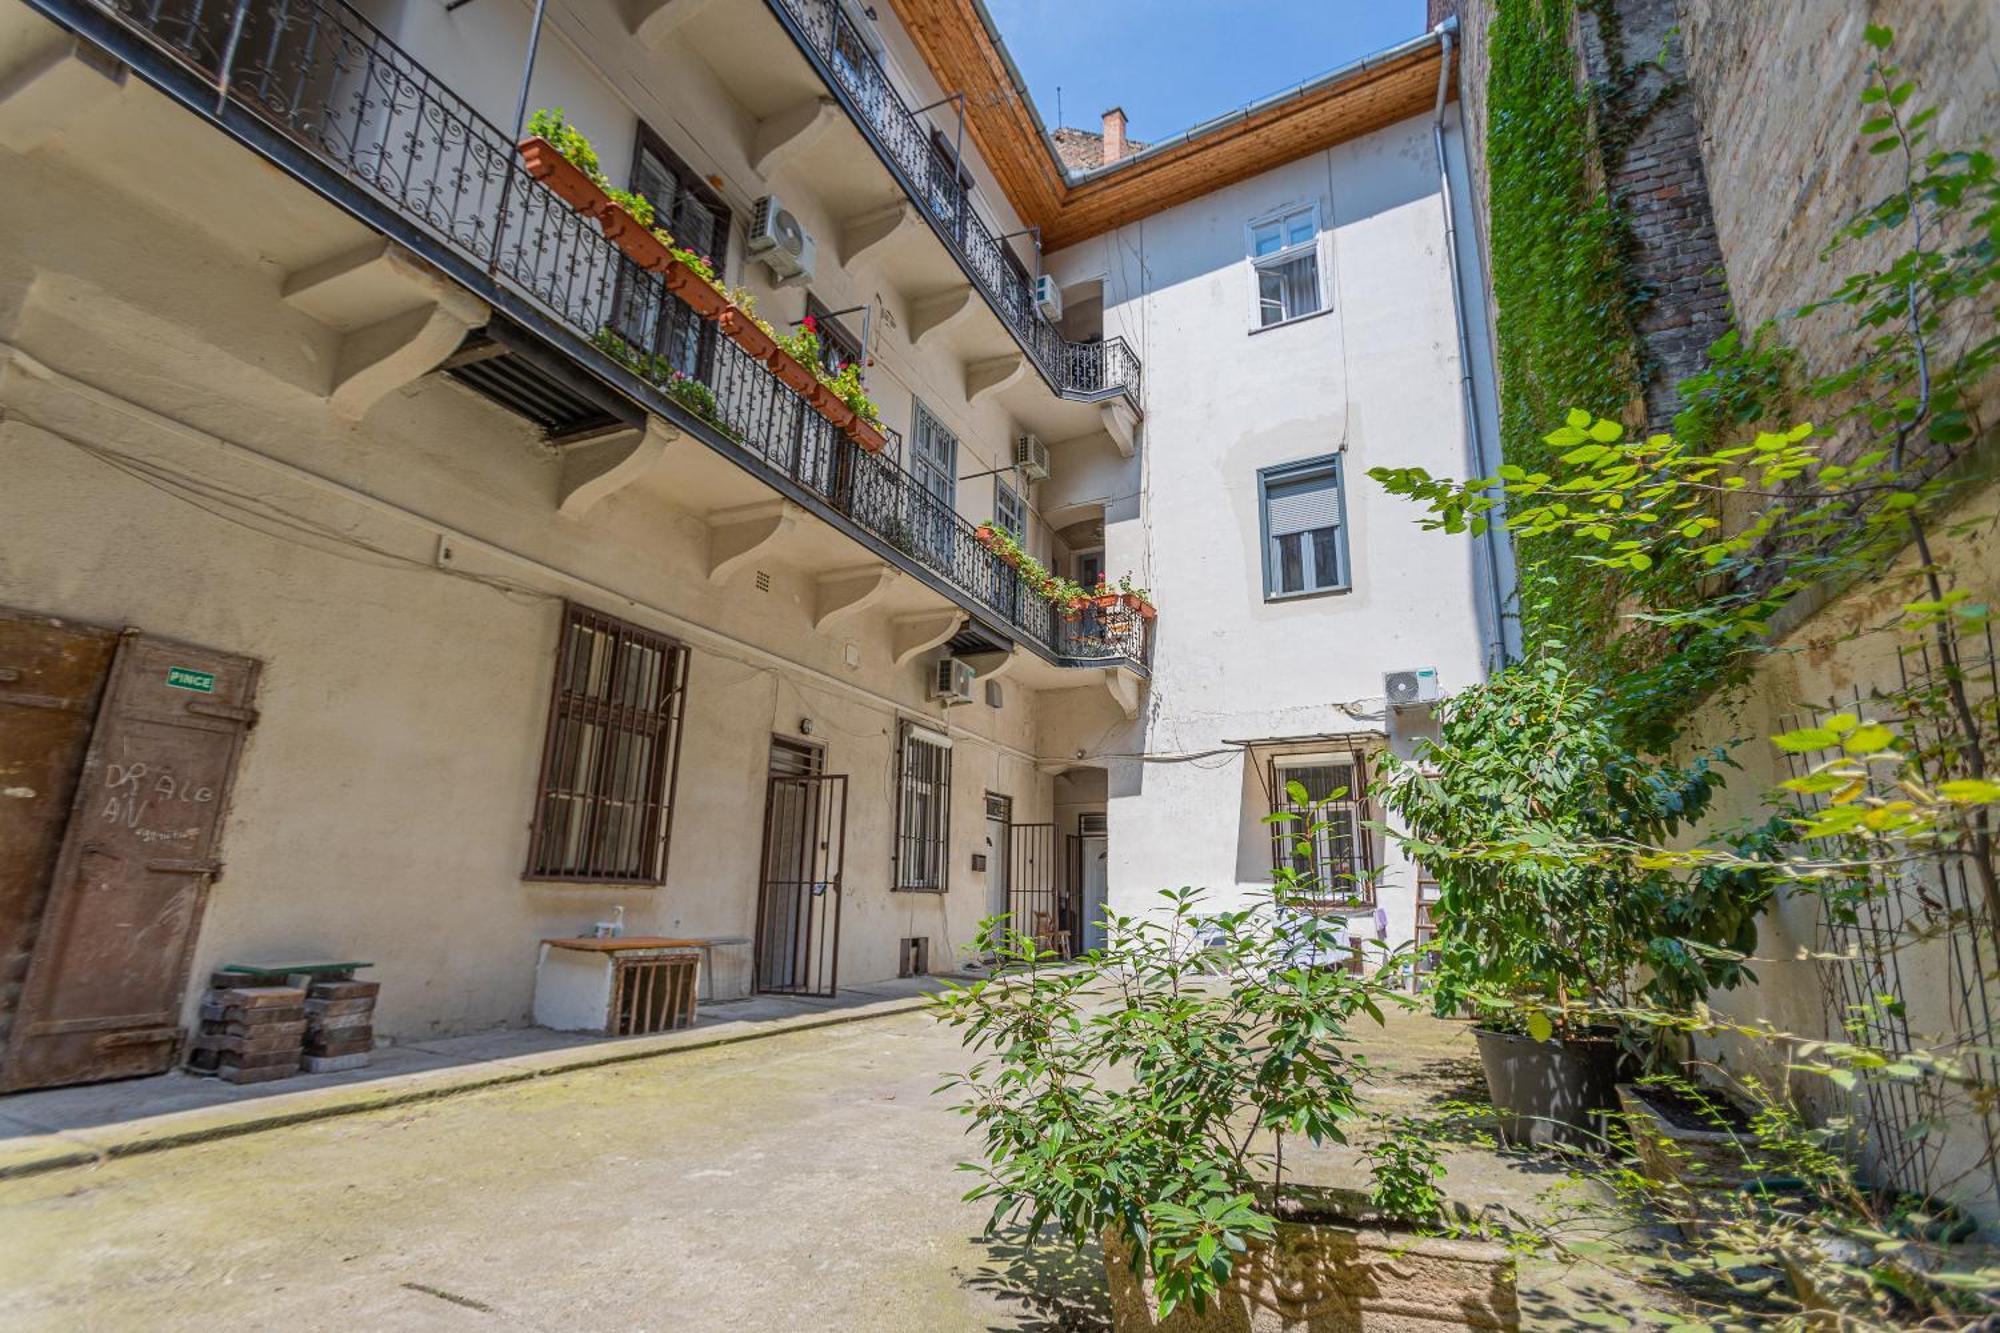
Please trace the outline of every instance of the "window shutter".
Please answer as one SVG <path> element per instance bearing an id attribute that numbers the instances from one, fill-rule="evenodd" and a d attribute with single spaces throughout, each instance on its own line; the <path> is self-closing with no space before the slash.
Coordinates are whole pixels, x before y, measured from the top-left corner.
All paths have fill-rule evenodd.
<path id="1" fill-rule="evenodd" d="M 1270 531 L 1274 537 L 1335 526 L 1340 522 L 1340 500 L 1336 473 L 1330 472 L 1299 480 L 1273 483 L 1268 486 L 1267 501 Z"/>

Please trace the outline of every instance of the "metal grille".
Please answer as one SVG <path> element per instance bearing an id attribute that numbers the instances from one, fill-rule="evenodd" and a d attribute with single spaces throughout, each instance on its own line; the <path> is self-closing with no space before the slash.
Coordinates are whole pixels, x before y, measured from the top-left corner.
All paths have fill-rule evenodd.
<path id="1" fill-rule="evenodd" d="M 1315 910 L 1374 906 L 1372 852 L 1362 826 L 1366 806 L 1365 761 L 1358 754 L 1335 760 L 1273 759 L 1268 770 L 1272 813 L 1291 817 L 1271 824 L 1273 868 L 1291 867 L 1299 873 L 1298 889 L 1305 899 L 1295 905 Z M 1286 789 L 1290 782 L 1300 783 L 1308 797 L 1305 806 L 1294 801 Z M 1312 815 L 1306 807 L 1331 797 L 1337 790 L 1344 793 Z"/>
<path id="2" fill-rule="evenodd" d="M 617 960 L 612 1010 L 614 1035 L 642 1035 L 689 1027 L 695 1020 L 700 953 L 694 952 L 663 957 L 630 957 Z"/>
<path id="3" fill-rule="evenodd" d="M 717 337 L 654 274 L 639 269 L 589 221 L 528 174 L 512 139 L 348 4 L 325 0 L 35 0 L 38 8 L 100 41 L 191 110 L 221 125 L 370 225 L 417 249 L 489 302 L 540 320 L 536 332 L 563 336 L 562 350 L 607 384 L 618 384 L 663 417 L 695 415 L 732 446 L 745 470 L 778 477 L 810 493 L 871 537 L 900 551 L 1062 661 L 1144 663 L 1151 637 L 1143 624 L 1087 633 L 1023 590 L 1022 577 L 976 539 L 973 526 L 896 462 L 902 443 L 893 431 L 883 454 L 864 451 L 730 340 Z M 842 89 L 916 135 L 900 163 L 935 156 L 864 45 L 844 56 Z M 968 210 L 964 235 L 989 293 L 1011 291 L 1012 309 L 1034 309 L 1017 279 L 1002 279 L 998 245 Z M 833 34 L 852 25 L 818 0 L 796 0 L 820 58 L 834 50 Z M 1039 365 L 1056 365 L 1062 341 L 1046 323 L 1028 319 Z M 1124 391 L 1137 396 L 1137 360 L 1106 343 L 1085 355 L 1128 364 Z M 696 380 L 708 394 L 691 394 L 681 377 Z"/>
<path id="4" fill-rule="evenodd" d="M 846 775 L 773 773 L 768 780 L 763 854 L 758 909 L 755 984 L 760 992 L 830 996 L 835 993 L 846 829 Z"/>
<path id="5" fill-rule="evenodd" d="M 896 834 L 894 850 L 893 882 L 896 892 L 947 892 L 949 885 L 949 834 L 951 750 L 906 721 L 900 726 Z"/>
<path id="6" fill-rule="evenodd" d="M 527 873 L 528 878 L 655 884 L 663 882 L 687 667 L 687 650 L 673 640 L 582 607 L 567 603 L 540 781 L 541 797 L 532 832 Z"/>
<path id="7" fill-rule="evenodd" d="M 1938 1078 L 1862 1081 L 1846 1107 L 1869 1131 L 1862 1150 L 1875 1183 L 1959 1202 L 1991 1222 L 2000 1211 L 2000 1109 L 1978 1091 L 2000 1079 L 1995 1014 L 2000 1008 L 2000 960 L 1993 955 L 1991 918 L 1964 858 L 1946 851 L 1921 856 L 1895 874 L 1878 865 L 1845 896 L 1817 893 L 1818 969 L 1829 1032 L 1897 1053 L 1921 1047 L 1951 1053 L 1966 1064 L 1974 1089 Z M 1868 694 L 1856 687 L 1851 701 L 1787 720 L 1787 729 L 1813 725 L 1837 710 L 1880 718 L 1901 730 L 1926 785 L 1961 776 L 1954 739 L 1940 728 L 1917 724 L 1902 702 L 1944 689 L 1944 673 L 1927 645 L 1903 653 L 1894 686 Z M 1990 628 L 1980 639 L 1959 642 L 1960 675 L 1990 749 L 2000 740 L 2000 704 L 1995 704 L 1996 652 Z M 1790 756 L 1794 776 L 1803 775 L 1832 752 Z"/>
<path id="8" fill-rule="evenodd" d="M 1053 823 L 1013 825 L 1009 828 L 1007 910 L 1013 927 L 1032 936 L 1041 949 L 1069 956 L 1073 950 L 1076 912 L 1067 901 L 1066 884 L 1058 854 L 1057 828 Z"/>

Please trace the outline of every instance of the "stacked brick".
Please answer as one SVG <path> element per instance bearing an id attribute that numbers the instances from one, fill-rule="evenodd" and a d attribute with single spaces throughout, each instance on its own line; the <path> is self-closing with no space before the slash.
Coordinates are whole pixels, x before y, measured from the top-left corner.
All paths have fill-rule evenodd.
<path id="1" fill-rule="evenodd" d="M 305 994 L 303 1005 L 305 1018 L 303 1068 L 308 1073 L 325 1073 L 367 1066 L 374 1042 L 372 1019 L 379 983 L 370 981 L 330 980 L 312 982 Z"/>
<path id="2" fill-rule="evenodd" d="M 297 1073 L 307 1032 L 307 990 L 291 986 L 248 986 L 236 984 L 242 979 L 219 973 L 214 976 L 200 1011 L 198 1030 L 191 1040 L 187 1064 L 191 1070 L 216 1076 L 230 1083 L 248 1084 L 288 1077 Z"/>

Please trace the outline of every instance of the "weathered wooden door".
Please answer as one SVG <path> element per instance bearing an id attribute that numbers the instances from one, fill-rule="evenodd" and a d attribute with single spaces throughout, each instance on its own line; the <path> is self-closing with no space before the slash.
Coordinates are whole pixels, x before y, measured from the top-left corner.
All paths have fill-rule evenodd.
<path id="1" fill-rule="evenodd" d="M 0 1068 L 4 1068 L 7 1039 L 45 905 L 54 861 L 59 850 L 117 637 L 115 631 L 0 610 Z"/>
<path id="2" fill-rule="evenodd" d="M 220 867 L 216 857 L 220 826 L 243 737 L 252 720 L 258 665 L 249 659 L 127 631 L 121 636 L 69 815 L 0 1076 L 0 1090 L 50 1086 L 164 1072 L 172 1064 L 181 1041 L 180 1008 L 208 884 Z"/>

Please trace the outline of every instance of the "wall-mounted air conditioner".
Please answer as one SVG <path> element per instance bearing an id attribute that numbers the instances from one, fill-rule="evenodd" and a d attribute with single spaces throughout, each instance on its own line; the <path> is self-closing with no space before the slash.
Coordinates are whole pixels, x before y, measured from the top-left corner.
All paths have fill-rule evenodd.
<path id="1" fill-rule="evenodd" d="M 1419 668 L 1408 670 L 1387 672 L 1384 676 L 1384 689 L 1389 707 L 1398 709 L 1414 707 L 1437 702 L 1440 697 L 1439 680 L 1435 668 Z"/>
<path id="2" fill-rule="evenodd" d="M 1050 462 L 1047 446 L 1033 433 L 1023 433 L 1016 438 L 1013 464 L 1027 478 L 1032 481 L 1046 480 L 1050 475 Z"/>
<path id="3" fill-rule="evenodd" d="M 748 248 L 751 254 L 760 259 L 783 281 L 789 283 L 810 282 L 814 275 L 816 260 L 816 243 L 791 211 L 775 196 L 766 196 L 757 200 L 749 228 Z"/>
<path id="4" fill-rule="evenodd" d="M 935 663 L 929 694 L 930 700 L 943 702 L 948 706 L 973 703 L 976 673 L 972 663 L 947 655 L 939 658 Z"/>
<path id="5" fill-rule="evenodd" d="M 1051 275 L 1043 274 L 1035 279 L 1035 303 L 1042 314 L 1051 322 L 1060 321 L 1063 315 L 1063 306 L 1061 288 Z"/>

